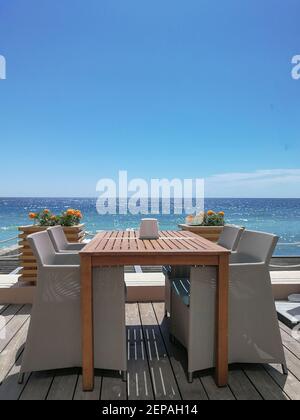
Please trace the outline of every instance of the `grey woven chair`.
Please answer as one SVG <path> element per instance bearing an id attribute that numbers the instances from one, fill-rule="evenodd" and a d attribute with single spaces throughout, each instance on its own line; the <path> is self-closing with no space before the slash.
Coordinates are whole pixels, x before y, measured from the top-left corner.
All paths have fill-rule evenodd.
<path id="1" fill-rule="evenodd" d="M 165 275 L 165 312 L 167 316 L 170 312 L 170 304 L 172 283 L 172 279 L 181 278 L 189 278 L 190 274 L 190 266 L 170 266 L 168 267 L 163 267 L 163 272 Z M 244 230 L 244 228 L 239 227 L 231 225 L 225 225 L 217 244 L 231 251 L 236 251 Z"/>
<path id="2" fill-rule="evenodd" d="M 28 236 L 28 241 L 36 257 L 38 266 L 37 291 L 32 311 L 28 335 L 22 359 L 20 381 L 21 383 L 26 372 L 82 367 L 81 338 L 81 309 L 79 256 L 71 254 L 57 254 L 47 232 L 42 232 Z M 127 359 L 125 313 L 125 295 L 124 270 L 119 267 L 98 269 L 94 270 L 94 318 L 95 368 L 122 371 L 124 380 L 126 381 Z"/>
<path id="3" fill-rule="evenodd" d="M 278 240 L 277 236 L 256 232 L 246 231 L 243 235 L 239 247 L 240 253 L 236 254 L 236 262 L 230 265 L 229 327 L 229 363 L 281 364 L 285 373 L 287 373 L 286 363 L 273 296 L 270 276 L 268 265 Z M 216 293 L 216 269 L 212 267 L 192 267 L 190 278 L 173 280 L 171 308 L 171 334 L 188 349 L 188 373 L 189 381 L 192 381 L 194 372 L 215 367 L 215 315 Z"/>
<path id="4" fill-rule="evenodd" d="M 56 251 L 61 253 L 62 252 L 66 253 L 71 252 L 78 252 L 82 250 L 86 245 L 85 243 L 70 243 L 68 242 L 62 226 L 56 226 L 48 228 L 48 232 L 51 240 Z"/>
<path id="5" fill-rule="evenodd" d="M 236 250 L 238 246 L 242 235 L 244 231 L 244 228 L 232 225 L 225 225 L 221 234 L 218 241 L 218 245 L 219 245 L 233 252 L 236 251 Z"/>

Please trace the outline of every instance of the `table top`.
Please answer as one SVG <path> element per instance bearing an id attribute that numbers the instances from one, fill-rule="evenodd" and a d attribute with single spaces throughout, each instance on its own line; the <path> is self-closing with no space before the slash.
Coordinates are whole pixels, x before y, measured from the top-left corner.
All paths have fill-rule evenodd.
<path id="1" fill-rule="evenodd" d="M 94 239 L 79 253 L 83 256 L 125 255 L 175 255 L 199 255 L 208 256 L 210 255 L 217 256 L 230 254 L 230 251 L 210 241 L 191 232 L 185 231 L 160 231 L 158 239 L 145 240 L 139 239 L 139 231 L 105 231 L 96 235 Z"/>

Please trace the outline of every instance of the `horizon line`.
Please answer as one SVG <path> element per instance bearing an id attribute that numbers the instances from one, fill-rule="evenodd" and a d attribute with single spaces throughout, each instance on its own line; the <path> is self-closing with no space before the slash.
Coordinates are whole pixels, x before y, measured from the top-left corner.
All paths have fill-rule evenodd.
<path id="1" fill-rule="evenodd" d="M 98 198 L 99 197 L 89 196 L 29 196 L 1 196 L 0 194 L 0 199 L 55 199 L 93 199 L 97 200 Z M 300 197 L 241 197 L 235 196 L 237 197 L 231 196 L 207 196 L 203 198 L 205 199 L 255 199 L 283 199 L 281 200 L 287 199 L 285 200 L 294 199 L 300 199 Z M 170 197 L 171 199 L 176 198 L 181 198 L 181 197 Z M 196 197 L 191 198 L 196 200 Z M 153 197 L 149 197 L 150 200 Z M 159 197 L 160 200 L 163 197 Z M 184 197 L 182 197 L 182 199 L 184 199 Z M 116 197 L 119 198 L 121 197 Z"/>

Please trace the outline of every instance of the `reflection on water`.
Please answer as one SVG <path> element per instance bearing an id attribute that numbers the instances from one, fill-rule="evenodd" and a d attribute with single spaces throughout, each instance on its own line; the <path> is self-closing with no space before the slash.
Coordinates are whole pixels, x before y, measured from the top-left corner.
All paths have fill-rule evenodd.
<path id="1" fill-rule="evenodd" d="M 275 233 L 281 237 L 276 253 L 278 255 L 300 255 L 300 199 L 212 199 L 205 199 L 205 210 L 212 209 L 218 211 L 225 210 L 227 222 L 245 226 L 247 228 Z M 70 207 L 81 209 L 84 214 L 84 222 L 88 231 L 94 233 L 98 230 L 115 229 L 138 228 L 141 215 L 111 215 L 99 216 L 96 211 L 96 199 L 79 199 L 27 198 L 0 198 L 0 241 L 17 235 L 17 226 L 30 223 L 26 215 L 31 211 L 39 211 L 46 208 L 58 213 Z M 166 215 L 161 213 L 154 216 L 159 219 L 161 229 L 176 229 L 178 224 L 184 222 L 185 216 L 174 214 L 174 205 L 171 205 L 171 215 Z"/>

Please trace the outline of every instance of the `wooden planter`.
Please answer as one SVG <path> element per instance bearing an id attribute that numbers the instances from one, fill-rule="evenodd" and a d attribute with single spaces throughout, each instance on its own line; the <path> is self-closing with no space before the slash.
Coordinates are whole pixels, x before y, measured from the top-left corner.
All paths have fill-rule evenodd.
<path id="1" fill-rule="evenodd" d="M 177 226 L 179 226 L 181 230 L 189 231 L 194 233 L 207 239 L 213 242 L 218 242 L 220 236 L 223 230 L 223 226 L 193 226 L 185 224 L 181 224 Z"/>
<path id="2" fill-rule="evenodd" d="M 29 226 L 22 226 L 18 228 L 19 232 L 19 243 L 21 256 L 20 257 L 21 265 L 22 267 L 20 281 L 25 282 L 30 282 L 36 283 L 37 275 L 37 263 L 32 251 L 27 241 L 27 237 L 32 234 L 38 232 L 45 231 L 48 227 L 37 226 L 31 225 Z M 73 227 L 65 227 L 63 228 L 67 238 L 68 242 L 74 243 L 78 243 L 83 241 L 85 236 L 84 228 L 85 224 L 81 224 Z"/>

